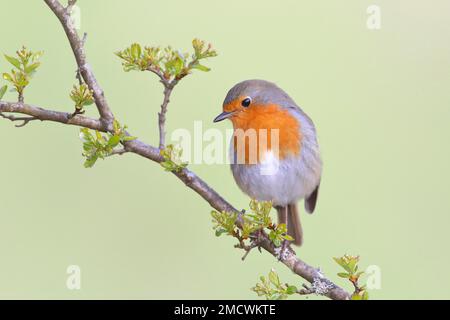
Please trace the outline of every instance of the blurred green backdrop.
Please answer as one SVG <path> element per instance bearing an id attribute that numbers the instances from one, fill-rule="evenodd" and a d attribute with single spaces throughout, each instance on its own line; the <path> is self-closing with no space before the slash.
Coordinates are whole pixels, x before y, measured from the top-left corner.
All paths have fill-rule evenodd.
<path id="1" fill-rule="evenodd" d="M 197 37 L 212 42 L 221 55 L 208 62 L 211 73 L 197 72 L 182 82 L 174 92 L 168 116 L 169 130 L 192 127 L 195 120 L 204 121 L 203 127 L 231 128 L 229 123 L 213 125 L 211 120 L 219 112 L 226 91 L 236 82 L 250 78 L 263 78 L 276 82 L 294 98 L 314 120 L 317 127 L 325 165 L 318 208 L 312 217 L 302 214 L 306 244 L 296 251 L 305 261 L 318 266 L 339 284 L 347 285 L 335 275 L 339 268 L 331 258 L 345 253 L 362 255 L 361 266 L 378 265 L 382 271 L 382 288 L 370 292 L 372 298 L 450 298 L 450 278 L 445 270 L 450 263 L 448 226 L 450 222 L 449 166 L 450 110 L 450 23 L 450 5 L 448 1 L 376 1 L 382 11 L 381 30 L 371 31 L 366 28 L 366 9 L 373 1 L 299 1 L 295 0 L 209 1 L 80 0 L 82 32 L 89 32 L 86 47 L 89 61 L 117 117 L 129 126 L 133 134 L 150 143 L 157 143 L 157 120 L 162 88 L 151 73 L 123 72 L 119 60 L 112 53 L 136 41 L 151 45 L 170 45 L 189 50 L 192 38 Z M 4 119 L 0 124 L 1 147 L 0 214 L 0 298 L 256 298 L 249 288 L 274 266 L 284 281 L 300 284 L 300 280 L 269 255 L 252 252 L 244 263 L 241 252 L 232 248 L 234 240 L 214 237 L 207 203 L 154 163 L 133 155 L 127 155 L 98 162 L 93 169 L 83 169 L 78 129 L 50 123 L 33 122 L 20 130 Z M 25 96 L 28 103 L 70 112 L 73 107 L 67 95 L 75 81 L 75 62 L 58 20 L 42 1 L 3 0 L 0 13 L 1 53 L 12 53 L 23 44 L 34 50 L 44 50 L 43 62 Z M 227 165 L 192 165 L 194 170 L 225 197 L 239 208 L 247 208 L 249 199 L 237 189 Z M 81 266 L 82 289 L 74 292 L 66 288 L 66 267 L 73 264 Z M 11 68 L 0 58 L 0 71 L 7 71 Z M 7 93 L 5 100 L 15 100 L 14 93 Z M 95 116 L 94 107 L 87 114 Z"/>

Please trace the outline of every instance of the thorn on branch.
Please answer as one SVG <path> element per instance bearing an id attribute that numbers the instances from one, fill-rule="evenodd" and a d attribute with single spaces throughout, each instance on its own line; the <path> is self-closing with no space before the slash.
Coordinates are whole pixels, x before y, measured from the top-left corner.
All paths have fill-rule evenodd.
<path id="1" fill-rule="evenodd" d="M 264 236 L 264 231 L 262 230 L 257 230 L 256 232 L 250 235 L 251 242 L 250 245 L 246 245 L 243 238 L 237 234 L 236 237 L 239 241 L 239 244 L 236 244 L 235 247 L 238 248 L 245 250 L 245 253 L 241 259 L 244 261 L 248 255 L 254 248 L 258 248 L 258 252 L 262 253 L 261 244 L 262 240 Z"/>
<path id="2" fill-rule="evenodd" d="M 84 32 L 83 37 L 81 41 L 81 45 L 84 47 L 85 44 L 87 39 L 87 34 L 88 33 Z"/>
<path id="3" fill-rule="evenodd" d="M 252 249 L 253 249 L 259 246 L 259 244 L 255 242 L 249 245 L 246 245 L 242 243 L 238 244 L 235 245 L 236 248 L 244 249 L 245 253 L 242 257 L 241 260 L 244 261 Z"/>

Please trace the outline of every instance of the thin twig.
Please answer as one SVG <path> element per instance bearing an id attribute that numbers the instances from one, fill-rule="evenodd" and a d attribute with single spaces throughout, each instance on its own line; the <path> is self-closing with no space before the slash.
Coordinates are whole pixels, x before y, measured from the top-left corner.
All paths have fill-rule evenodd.
<path id="1" fill-rule="evenodd" d="M 110 153 L 110 156 L 115 155 L 122 155 L 129 152 L 129 151 L 124 148 L 120 149 L 114 150 Z"/>
<path id="2" fill-rule="evenodd" d="M 79 85 L 81 86 L 83 83 L 82 77 L 79 69 L 76 70 L 76 75 L 75 77 L 78 81 Z"/>
<path id="3" fill-rule="evenodd" d="M 164 88 L 164 93 L 163 91 L 164 96 L 163 101 L 161 105 L 160 111 L 158 114 L 159 139 L 159 149 L 162 150 L 165 146 L 166 141 L 165 140 L 165 136 L 166 134 L 165 129 L 166 115 L 171 94 L 175 86 L 178 84 L 179 80 L 177 79 L 167 79 L 165 75 L 160 70 L 150 66 L 146 70 L 155 74 L 160 78 L 160 82 L 163 84 Z"/>
<path id="4" fill-rule="evenodd" d="M 167 109 L 170 99 L 171 94 L 174 87 L 174 85 L 170 84 L 164 84 L 163 82 L 164 86 L 164 97 L 160 112 L 158 114 L 159 136 L 159 148 L 162 149 L 165 147 L 165 125 Z"/>
<path id="5" fill-rule="evenodd" d="M 159 77 L 160 81 L 164 86 L 165 87 L 169 85 L 170 84 L 170 80 L 166 78 L 164 74 L 163 74 L 159 68 L 155 68 L 155 67 L 150 65 L 146 70 L 151 72 L 153 73 Z"/>
<path id="6" fill-rule="evenodd" d="M 84 32 L 83 37 L 81 41 L 81 44 L 83 48 L 84 48 L 87 38 L 87 32 Z"/>
<path id="7" fill-rule="evenodd" d="M 23 127 L 31 121 L 35 120 L 39 120 L 38 118 L 34 117 L 17 117 L 13 115 L 6 115 L 0 112 L 0 116 L 13 122 L 18 121 L 24 121 L 20 124 L 16 124 L 15 127 Z"/>
<path id="8" fill-rule="evenodd" d="M 81 115 L 85 113 L 85 110 L 77 108 L 75 108 L 75 110 L 70 116 L 70 118 L 72 118 L 76 116 L 77 115 Z"/>
<path id="9" fill-rule="evenodd" d="M 248 246 L 240 247 L 241 248 L 245 250 L 245 254 L 241 257 L 241 260 L 244 261 L 252 249 L 253 249 L 259 246 L 257 243 L 252 243 L 252 244 Z"/>
<path id="10" fill-rule="evenodd" d="M 49 121 L 89 128 L 91 129 L 105 132 L 106 128 L 99 120 L 79 115 L 74 116 L 70 113 L 48 110 L 39 107 L 21 103 L 7 102 L 0 101 L 0 115 L 4 118 L 14 121 L 17 120 L 11 120 L 11 117 L 18 118 L 13 115 L 6 115 L 2 112 L 21 114 L 29 116 L 19 120 L 23 120 L 28 122 L 34 120 Z"/>
<path id="11" fill-rule="evenodd" d="M 360 292 L 363 291 L 363 288 L 359 286 L 358 281 L 358 279 L 353 279 L 351 278 L 349 279 L 352 284 L 354 288 L 353 296 L 354 295 L 359 295 Z"/>

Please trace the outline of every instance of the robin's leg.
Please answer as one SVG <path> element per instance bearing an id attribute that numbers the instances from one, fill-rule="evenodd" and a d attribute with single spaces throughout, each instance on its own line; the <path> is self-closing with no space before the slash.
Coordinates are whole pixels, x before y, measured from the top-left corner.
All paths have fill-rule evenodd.
<path id="1" fill-rule="evenodd" d="M 282 260 L 284 260 L 284 258 L 286 255 L 288 249 L 289 243 L 289 241 L 285 239 L 282 243 L 281 248 L 278 259 L 281 261 Z M 288 230 L 288 220 L 289 222 L 288 215 L 288 206 L 285 206 L 283 209 L 283 214 L 286 218 L 284 221 L 284 222 L 286 226 L 286 230 Z"/>
<path id="2" fill-rule="evenodd" d="M 287 225 L 286 226 L 286 230 L 287 230 L 288 224 L 288 206 L 275 206 L 276 209 L 278 214 L 278 225 L 283 224 Z M 285 260 L 286 257 L 289 251 L 289 241 L 285 240 L 283 240 L 280 247 L 276 248 L 276 250 L 277 256 L 279 261 Z"/>
<path id="3" fill-rule="evenodd" d="M 286 251 L 286 250 L 289 245 L 289 241 L 285 239 L 281 245 L 281 252 L 280 257 L 282 257 Z M 286 219 L 286 232 L 287 232 L 289 225 L 288 227 L 289 220 L 288 213 L 289 215 L 288 206 L 285 206 L 284 208 L 284 212 Z"/>

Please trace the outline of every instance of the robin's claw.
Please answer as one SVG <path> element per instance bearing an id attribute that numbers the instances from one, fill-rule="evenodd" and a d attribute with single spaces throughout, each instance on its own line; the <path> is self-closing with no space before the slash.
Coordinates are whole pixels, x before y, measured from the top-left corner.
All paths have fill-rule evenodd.
<path id="1" fill-rule="evenodd" d="M 275 252 L 277 255 L 278 261 L 282 261 L 286 260 L 290 253 L 289 242 L 288 240 L 284 240 L 281 246 L 277 248 L 275 248 Z"/>

